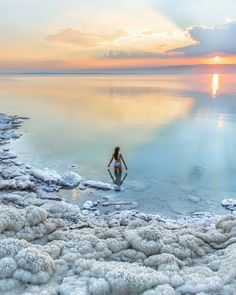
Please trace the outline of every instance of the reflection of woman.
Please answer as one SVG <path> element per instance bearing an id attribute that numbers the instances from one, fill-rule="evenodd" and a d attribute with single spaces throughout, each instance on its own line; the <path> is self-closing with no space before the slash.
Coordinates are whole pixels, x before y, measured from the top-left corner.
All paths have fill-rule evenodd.
<path id="1" fill-rule="evenodd" d="M 121 185 L 122 187 L 123 183 L 127 176 L 128 175 L 126 171 L 126 173 L 124 177 L 123 178 L 122 180 L 122 172 L 116 173 L 115 174 L 115 179 L 113 176 L 109 168 L 108 171 L 113 182 L 116 186 L 115 189 L 116 191 L 120 191 L 121 189 Z"/>
<path id="2" fill-rule="evenodd" d="M 120 147 L 116 147 L 113 154 L 111 159 L 108 165 L 109 168 L 111 164 L 114 159 L 114 172 L 117 173 L 117 172 L 121 173 L 122 171 L 122 161 L 125 167 L 127 171 L 127 169 L 128 169 L 123 157 L 120 151 Z"/>

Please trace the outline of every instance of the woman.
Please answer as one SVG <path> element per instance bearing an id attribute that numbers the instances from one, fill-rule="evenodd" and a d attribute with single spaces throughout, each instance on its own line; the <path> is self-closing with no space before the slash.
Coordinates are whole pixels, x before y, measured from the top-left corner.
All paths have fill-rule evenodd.
<path id="1" fill-rule="evenodd" d="M 122 161 L 125 167 L 127 171 L 127 169 L 128 169 L 126 164 L 120 151 L 120 147 L 116 147 L 113 154 L 111 159 L 108 165 L 109 168 L 113 160 L 115 161 L 114 164 L 114 172 L 117 173 L 117 172 L 121 173 L 122 171 Z"/>

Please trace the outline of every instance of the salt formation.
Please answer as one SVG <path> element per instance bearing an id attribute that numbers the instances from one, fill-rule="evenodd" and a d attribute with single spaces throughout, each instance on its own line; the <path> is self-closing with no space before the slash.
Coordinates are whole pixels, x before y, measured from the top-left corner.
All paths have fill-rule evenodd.
<path id="1" fill-rule="evenodd" d="M 44 169 L 31 169 L 30 171 L 30 175 L 34 177 L 39 183 L 41 188 L 45 189 L 47 191 L 58 191 L 63 187 L 67 187 L 72 188 L 78 186 L 82 181 L 82 177 L 76 173 L 74 172 L 67 172 L 62 175 L 62 176 L 57 173 L 56 171 L 46 168 Z"/>
<path id="2" fill-rule="evenodd" d="M 186 223 L 184 219 L 179 222 L 167 220 L 157 215 L 146 214 L 133 210 L 114 211 L 107 214 L 100 213 L 99 206 L 110 204 L 108 200 L 94 202 L 88 201 L 80 208 L 55 197 L 42 197 L 40 191 L 44 187 L 68 185 L 72 187 L 76 184 L 83 184 L 81 177 L 72 173 L 61 176 L 54 171 L 33 169 L 29 169 L 23 164 L 17 165 L 13 156 L 6 147 L 0 154 L 1 161 L 0 172 L 0 183 L 5 191 L 0 194 L 0 295 L 7 295 L 120 295 L 196 295 L 236 295 L 236 217 L 232 215 L 216 218 L 206 224 L 198 222 L 199 218 L 212 218 L 199 213 L 192 219 L 197 220 L 196 224 Z M 0 144 L 5 145 L 9 139 L 18 137 L 14 130 L 20 123 L 21 119 L 15 116 L 8 116 L 0 114 Z M 32 184 L 27 189 L 19 186 L 20 182 Z M 84 185 L 94 186 L 94 182 L 84 182 Z M 226 201 L 222 205 L 229 205 Z"/>
<path id="3" fill-rule="evenodd" d="M 119 295 L 128 294 L 211 294 L 234 295 L 236 288 L 236 219 L 233 215 L 225 217 L 209 228 L 199 226 L 179 225 L 168 222 L 154 220 L 148 221 L 137 219 L 128 222 L 127 226 L 112 226 L 102 217 L 92 217 L 85 228 L 70 230 L 68 224 L 69 217 L 83 218 L 82 210 L 78 207 L 65 202 L 42 200 L 35 194 L 26 193 L 25 195 L 9 194 L 1 197 L 0 224 L 0 294 L 40 294 L 44 292 L 48 294 L 96 294 L 100 295 L 109 294 Z M 37 293 L 33 292 L 37 284 Z M 33 205 L 29 205 L 29 199 Z"/>
<path id="4" fill-rule="evenodd" d="M 84 185 L 88 187 L 95 188 L 103 190 L 110 190 L 114 189 L 114 186 L 108 183 L 101 182 L 97 181 L 87 180 L 89 181 L 84 182 Z"/>
<path id="5" fill-rule="evenodd" d="M 65 227 L 64 222 L 60 219 L 54 219 L 48 218 L 48 214 L 46 210 L 42 208 L 33 206 L 28 206 L 24 209 L 17 209 L 10 205 L 2 205 L 1 201 L 0 212 L 0 294 L 8 294 L 7 292 L 13 289 L 18 288 L 24 283 L 41 284 L 46 283 L 51 277 L 55 269 L 55 263 L 54 259 L 58 257 L 60 253 L 60 245 L 47 242 L 48 235 L 49 235 L 58 229 Z M 41 245 L 39 241 L 44 242 L 45 246 Z M 39 242 L 34 245 L 33 241 Z"/>
<path id="6" fill-rule="evenodd" d="M 222 200 L 221 204 L 226 210 L 235 211 L 236 211 L 236 200 L 232 199 L 224 199 L 226 200 Z"/>
<path id="7" fill-rule="evenodd" d="M 74 172 L 68 172 L 64 174 L 63 174 L 61 178 L 61 182 L 62 186 L 70 187 L 72 188 L 78 186 L 82 181 L 82 177 L 76 173 Z"/>

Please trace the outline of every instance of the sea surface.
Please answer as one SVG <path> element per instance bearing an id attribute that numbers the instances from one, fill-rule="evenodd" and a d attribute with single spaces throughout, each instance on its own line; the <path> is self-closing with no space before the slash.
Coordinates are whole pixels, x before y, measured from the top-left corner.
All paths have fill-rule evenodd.
<path id="1" fill-rule="evenodd" d="M 138 209 L 148 212 L 162 214 L 171 217 L 190 214 L 196 211 L 210 211 L 216 213 L 225 213 L 220 204 L 223 198 L 236 198 L 236 74 L 219 73 L 188 75 L 64 75 L 0 76 L 0 112 L 29 116 L 31 119 L 25 122 L 21 128 L 23 135 L 19 140 L 11 144 L 13 150 L 19 155 L 19 159 L 33 166 L 41 168 L 46 167 L 62 172 L 70 170 L 77 172 L 86 179 L 113 183 L 107 168 L 114 146 L 120 146 L 128 167 L 128 173 L 119 192 L 105 192 L 89 190 L 83 192 L 77 189 L 63 193 L 66 198 L 74 202 L 82 203 L 89 199 L 95 199 L 105 195 L 117 200 L 135 201 L 139 205 Z"/>

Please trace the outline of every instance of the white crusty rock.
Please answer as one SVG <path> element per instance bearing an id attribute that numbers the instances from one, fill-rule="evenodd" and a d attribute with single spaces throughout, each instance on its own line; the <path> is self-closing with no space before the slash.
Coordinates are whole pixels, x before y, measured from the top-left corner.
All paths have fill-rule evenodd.
<path id="1" fill-rule="evenodd" d="M 154 287 L 168 282 L 168 277 L 161 273 L 154 270 L 150 268 L 145 268 L 137 265 L 124 262 L 106 262 L 91 260 L 89 265 L 86 261 L 81 260 L 77 260 L 78 265 L 80 265 L 79 274 L 85 270 L 89 271 L 91 277 L 98 278 L 105 278 L 107 282 L 108 288 L 105 289 L 112 290 L 111 294 L 121 295 L 130 294 L 139 294 L 146 290 Z M 96 294 L 103 295 L 102 291 Z"/>
<path id="2" fill-rule="evenodd" d="M 88 187 L 93 188 L 99 189 L 102 190 L 113 190 L 114 188 L 114 186 L 108 183 L 101 182 L 97 181 L 89 180 L 87 182 L 86 180 L 83 184 Z"/>
<path id="3" fill-rule="evenodd" d="M 52 218 L 54 219 L 48 218 L 48 212 L 44 209 L 33 206 L 29 206 L 24 209 L 18 209 L 10 206 L 2 205 L 0 207 L 0 233 L 6 237 L 12 237 L 29 241 L 32 241 L 36 239 L 41 239 L 46 237 L 54 231 L 65 226 L 64 222 L 60 219 Z"/>
<path id="4" fill-rule="evenodd" d="M 226 209 L 232 211 L 236 211 L 236 200 L 234 199 L 224 199 L 223 201 L 222 199 L 221 205 Z"/>
<path id="5" fill-rule="evenodd" d="M 26 219 L 25 219 L 24 215 L 21 214 L 20 211 L 14 208 L 9 208 L 5 206 L 1 206 L 0 209 L 0 233 L 4 232 L 5 231 L 10 231 L 10 230 L 14 231 L 18 231 L 24 227 L 26 223 Z"/>
<path id="6" fill-rule="evenodd" d="M 1 152 L 0 153 L 0 159 L 3 160 L 13 159 L 17 158 L 17 155 L 16 154 L 4 151 L 3 151 Z"/>
<path id="7" fill-rule="evenodd" d="M 11 193 L 0 195 L 0 204 L 11 205 L 18 208 L 22 208 L 33 205 L 36 206 L 40 206 L 46 203 L 47 201 L 48 200 L 43 200 L 36 195 L 35 193 L 31 192 L 18 192 L 16 193 Z"/>
<path id="8" fill-rule="evenodd" d="M 13 276 L 14 278 L 26 283 L 40 284 L 45 283 L 49 280 L 53 273 L 55 266 L 53 259 L 47 253 L 33 247 L 29 247 L 23 249 L 19 251 L 15 257 L 15 259 L 18 269 L 14 271 Z"/>
<path id="9" fill-rule="evenodd" d="M 31 169 L 30 174 L 37 179 L 43 182 L 50 184 L 56 184 L 61 182 L 61 177 L 56 171 L 46 168 L 44 169 Z"/>
<path id="10" fill-rule="evenodd" d="M 10 179 L 21 176 L 25 175 L 25 173 L 24 169 L 19 168 L 12 165 L 11 166 L 7 166 L 2 169 L 2 171 L 1 176 L 5 179 Z"/>
<path id="11" fill-rule="evenodd" d="M 40 207 L 40 208 L 34 206 L 30 206 L 25 209 L 25 217 L 28 222 L 30 226 L 33 226 L 37 225 L 42 222 L 46 220 L 48 216 L 48 212 L 44 209 Z"/>
<path id="12" fill-rule="evenodd" d="M 74 172 L 67 172 L 63 174 L 61 178 L 61 185 L 64 186 L 69 187 L 73 187 L 71 188 L 78 186 L 82 180 L 82 177 L 78 174 Z"/>
<path id="13" fill-rule="evenodd" d="M 0 241 L 0 264 L 1 268 L 0 275 L 2 279 L 7 278 L 18 280 L 20 282 L 27 283 L 40 284 L 45 283 L 49 280 L 52 275 L 55 268 L 55 264 L 52 258 L 45 252 L 26 242 L 15 239 L 4 239 Z M 2 290 L 0 286 L 0 292 L 6 287 L 2 286 Z M 6 285 L 8 281 L 7 279 Z"/>
<path id="14" fill-rule="evenodd" d="M 28 190 L 30 191 L 34 189 L 35 188 L 35 184 L 29 180 L 27 179 L 17 178 L 19 179 L 15 179 L 5 180 L 0 179 L 0 190 Z"/>
<path id="15" fill-rule="evenodd" d="M 14 259 L 10 257 L 5 257 L 1 259 L 0 260 L 0 279 L 11 278 L 13 274 L 13 272 L 17 269 L 17 265 Z"/>
<path id="16" fill-rule="evenodd" d="M 183 294 L 234 295 L 236 272 L 235 268 L 236 258 L 236 218 L 230 215 L 218 221 L 214 227 L 206 228 L 195 226 L 173 224 L 157 221 L 145 221 L 140 219 L 129 222 L 127 226 L 118 226 L 109 228 L 109 222 L 105 222 L 103 217 L 87 222 L 88 227 L 78 230 L 72 230 L 60 229 L 60 225 L 55 226 L 56 220 L 70 220 L 82 217 L 79 207 L 65 202 L 40 200 L 39 207 L 33 206 L 22 206 L 31 200 L 34 204 L 35 194 L 29 194 L 28 198 L 22 193 L 22 204 L 17 195 L 1 198 L 0 201 L 9 202 L 10 209 L 3 204 L 0 216 L 2 223 L 0 246 L 0 292 L 14 292 L 17 288 L 19 295 L 26 291 L 30 294 L 35 291 L 39 294 L 44 294 L 45 290 L 56 290 L 61 294 L 114 295 L 137 294 L 143 295 L 154 294 Z M 23 208 L 13 208 L 20 203 Z M 19 286 L 23 287 L 21 293 Z"/>
<path id="17" fill-rule="evenodd" d="M 0 140 L 7 141 L 13 139 L 17 139 L 22 136 L 21 135 L 21 134 L 17 132 L 11 130 L 8 131 L 0 132 Z M 9 128 L 10 129 L 10 125 Z"/>
<path id="18" fill-rule="evenodd" d="M 35 189 L 35 184 L 31 179 L 30 175 L 27 175 L 26 171 L 25 171 L 24 167 L 20 167 L 10 162 L 11 163 L 7 163 L 3 162 L 5 163 L 1 166 L 0 183 L 0 190 L 17 190 L 24 191 L 26 190 L 31 191 Z"/>
<path id="19" fill-rule="evenodd" d="M 86 201 L 83 205 L 83 209 L 85 209 L 89 210 L 93 208 L 94 206 L 93 202 L 91 201 Z"/>
<path id="20" fill-rule="evenodd" d="M 57 173 L 56 171 L 46 168 L 42 169 L 32 169 L 29 171 L 30 175 L 36 179 L 39 183 L 39 187 L 49 192 L 59 191 L 62 187 L 68 187 L 72 188 L 78 186 L 82 180 L 81 176 L 74 172 L 67 172 L 62 175 L 62 176 Z"/>

